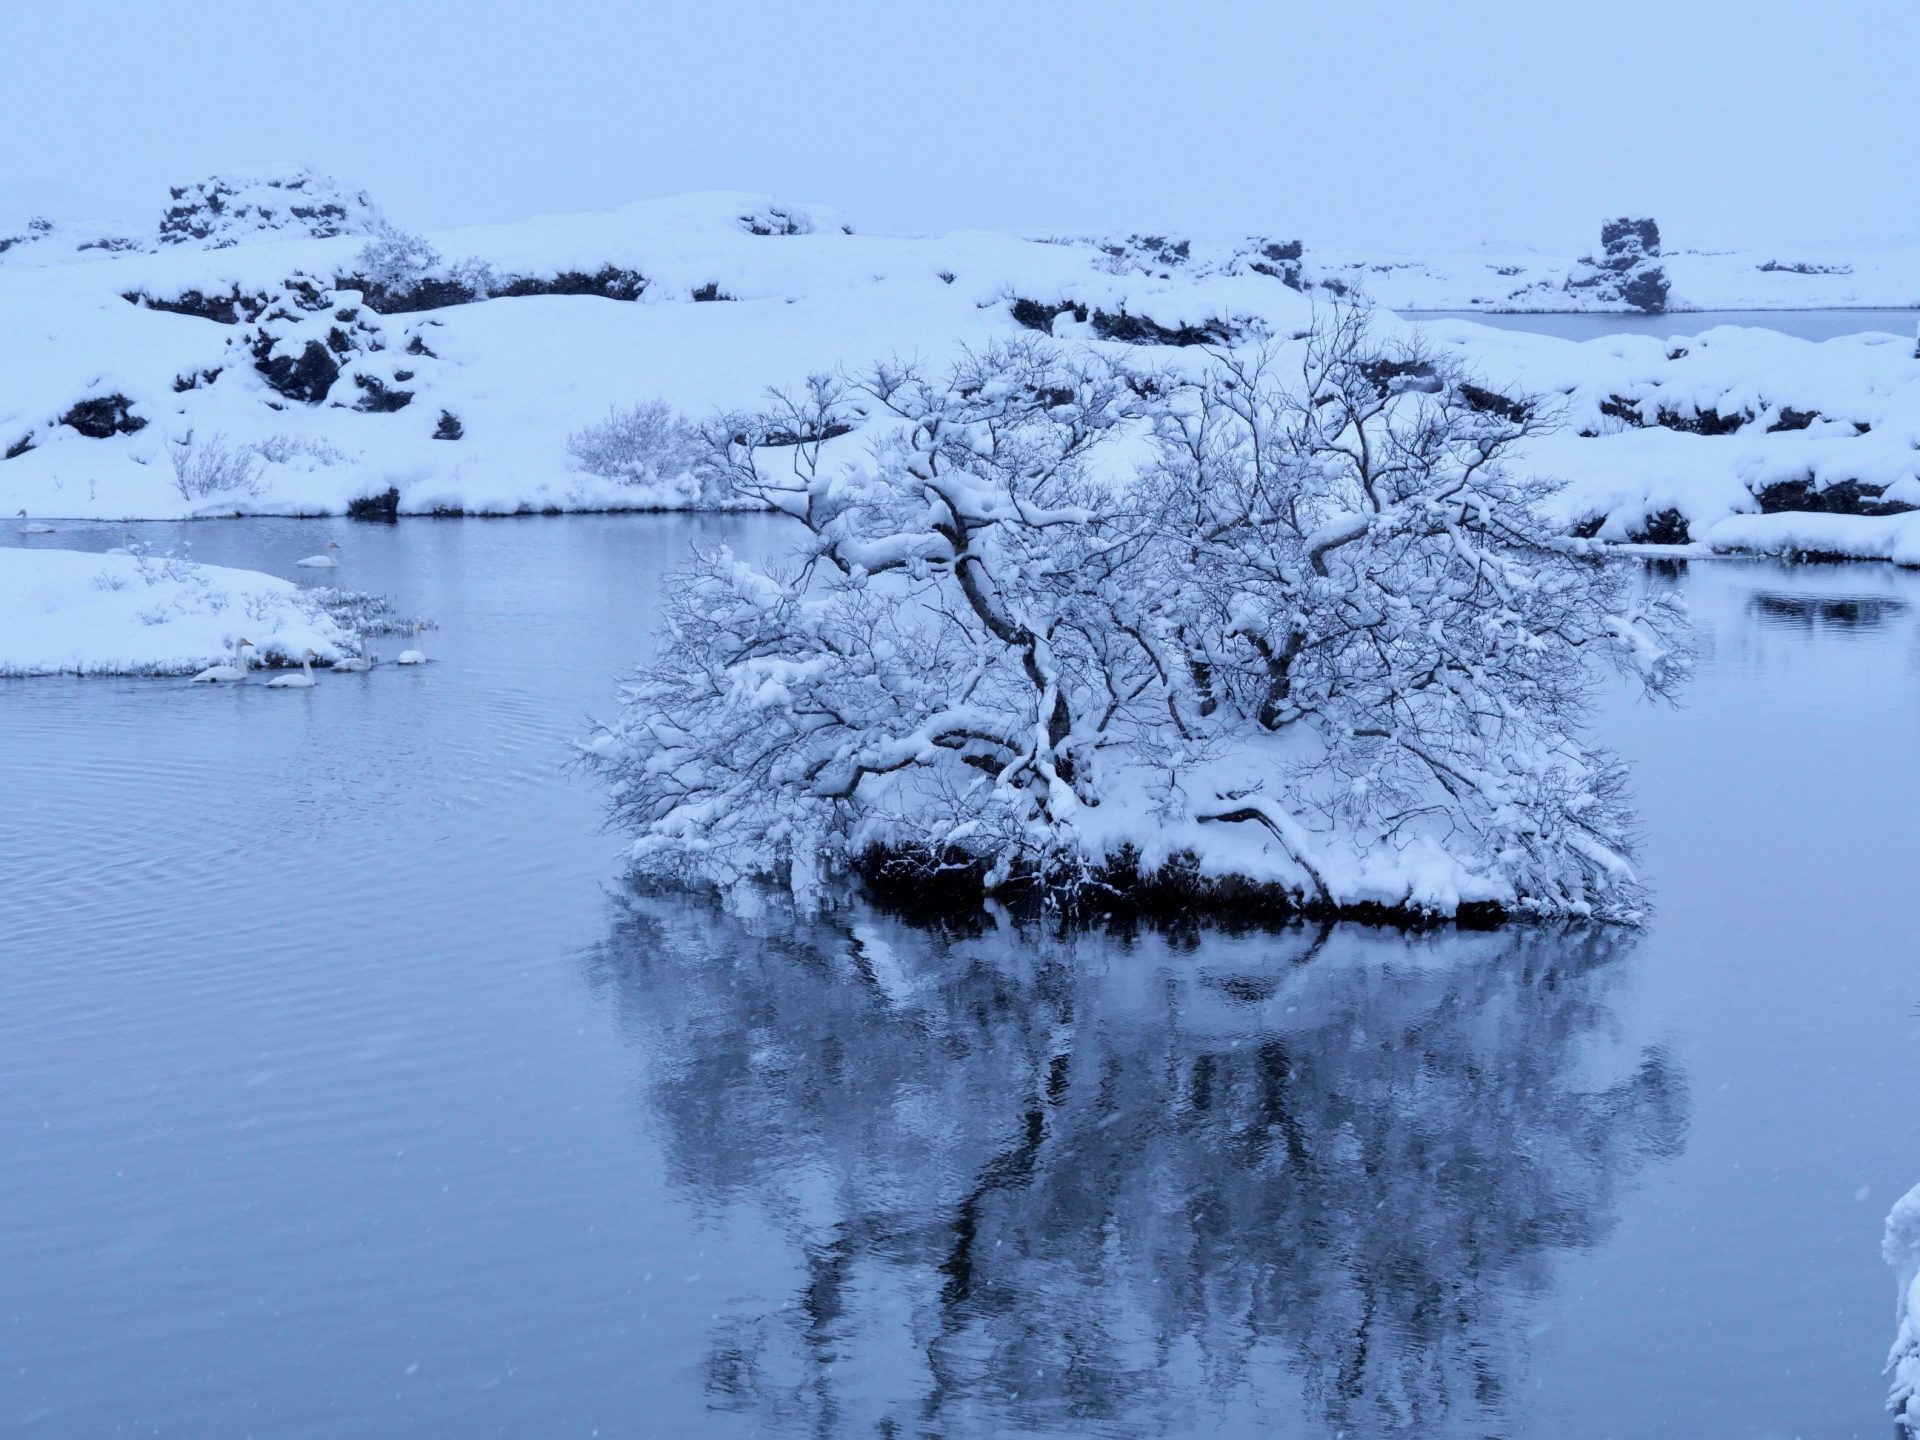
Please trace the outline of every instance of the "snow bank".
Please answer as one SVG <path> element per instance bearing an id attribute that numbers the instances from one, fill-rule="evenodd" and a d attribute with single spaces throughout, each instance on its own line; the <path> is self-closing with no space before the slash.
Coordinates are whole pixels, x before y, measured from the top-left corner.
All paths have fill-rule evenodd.
<path id="1" fill-rule="evenodd" d="M 1915 1188 L 1898 1201 L 1888 1217 L 1883 1248 L 1884 1259 L 1896 1272 L 1898 1294 L 1896 1338 L 1887 1363 L 1892 1379 L 1888 1406 L 1908 1435 L 1920 1434 L 1920 1187 Z"/>
<path id="2" fill-rule="evenodd" d="M 363 244 L 387 222 L 365 195 L 306 171 L 217 178 L 179 190 L 159 228 L 0 215 L 0 490 L 35 514 L 120 519 L 251 513 L 343 513 L 355 500 L 389 496 L 398 513 L 687 508 L 698 487 L 620 483 L 568 467 L 567 438 L 617 408 L 658 401 L 694 421 L 761 402 L 765 389 L 893 355 L 941 365 L 956 352 L 1038 329 L 1103 350 L 1131 349 L 1178 367 L 1203 346 L 1290 346 L 1335 294 L 1363 292 L 1381 306 L 1505 306 L 1531 294 L 1545 309 L 1592 302 L 1597 290 L 1563 288 L 1573 262 L 1497 255 L 1419 261 L 1334 255 L 1263 237 L 1215 246 L 1166 237 L 1036 240 L 980 233 L 911 237 L 861 235 L 833 211 L 743 194 L 706 194 L 426 236 L 431 264 L 410 283 L 364 276 Z M 1920 364 L 1910 338 L 1868 334 L 1814 343 L 1756 329 L 1722 328 L 1680 339 L 1625 335 L 1580 343 L 1450 320 L 1416 326 L 1498 387 L 1544 393 L 1565 408 L 1561 430 L 1529 443 L 1527 466 L 1565 481 L 1559 520 L 1607 539 L 1699 537 L 1730 517 L 1770 510 L 1873 512 L 1920 504 Z M 1883 288 L 1867 261 L 1667 254 L 1676 305 L 1913 303 L 1912 255 Z M 178 482 L 175 465 L 212 447 L 254 458 L 243 483 L 211 488 Z"/>
<path id="3" fill-rule="evenodd" d="M 1714 524 L 1701 538 L 1715 553 L 1759 555 L 1795 558 L 1884 560 L 1908 567 L 1920 567 L 1920 514 L 1906 513 L 1882 516 L 1803 513 L 1737 516 Z"/>
<path id="4" fill-rule="evenodd" d="M 308 648 L 324 663 L 341 658 L 354 647 L 345 629 L 327 614 L 318 596 L 286 580 L 252 571 L 196 564 L 174 557 L 97 554 L 65 550 L 0 548 L 0 676 L 79 675 L 181 675 L 231 660 L 236 639 L 251 640 L 258 662 L 294 665 Z"/>

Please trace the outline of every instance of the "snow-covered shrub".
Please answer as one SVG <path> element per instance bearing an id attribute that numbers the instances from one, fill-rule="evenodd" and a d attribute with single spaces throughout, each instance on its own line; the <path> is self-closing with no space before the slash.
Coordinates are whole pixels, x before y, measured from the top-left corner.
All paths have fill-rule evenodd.
<path id="1" fill-rule="evenodd" d="M 1887 1218 L 1882 1256 L 1895 1272 L 1898 1291 L 1896 1339 L 1888 1358 L 1888 1372 L 1892 1378 L 1888 1404 L 1896 1419 L 1896 1428 L 1908 1436 L 1920 1435 L 1920 1187 L 1914 1188 L 1897 1203 Z"/>
<path id="2" fill-rule="evenodd" d="M 387 290 L 405 290 L 427 275 L 440 261 L 440 255 L 422 235 L 405 231 L 384 222 L 357 254 L 356 261 L 359 276 Z"/>
<path id="3" fill-rule="evenodd" d="M 336 446 L 322 439 L 304 436 L 277 435 L 253 442 L 246 447 L 265 462 L 279 464 L 295 464 L 303 461 L 312 466 L 329 467 L 344 463 L 350 458 Z"/>
<path id="4" fill-rule="evenodd" d="M 1550 486 L 1506 471 L 1502 456 L 1545 423 L 1535 402 L 1475 386 L 1446 358 L 1374 340 L 1363 311 L 1323 318 L 1288 374 L 1271 358 L 1226 359 L 1184 384 L 1030 338 L 967 355 L 944 376 L 883 364 L 859 382 L 894 428 L 866 457 L 829 466 L 818 441 L 771 465 L 743 426 L 728 449 L 735 490 L 799 520 L 808 537 L 789 565 L 758 569 L 711 551 L 676 586 L 663 650 L 624 693 L 625 715 L 586 747 L 607 776 L 640 873 L 721 886 L 776 875 L 804 894 L 840 869 L 968 877 L 979 888 L 1033 885 L 1058 898 L 1250 878 L 1322 911 L 1371 903 L 1448 912 L 1476 899 L 1532 914 L 1630 916 L 1638 905 L 1621 768 L 1583 738 L 1593 660 L 1604 658 L 1664 694 L 1686 671 L 1675 602 L 1645 594 L 1593 544 L 1559 537 L 1537 508 Z"/>
<path id="5" fill-rule="evenodd" d="M 725 499 L 724 480 L 712 446 L 703 432 L 663 402 L 647 402 L 610 410 L 606 419 L 572 432 L 566 446 L 575 468 L 626 487 L 649 489 L 696 504 Z"/>
<path id="6" fill-rule="evenodd" d="M 194 501 L 222 495 L 258 495 L 263 458 L 257 446 L 228 447 L 223 432 L 197 439 L 190 431 L 183 440 L 171 442 L 168 448 L 177 490 L 184 499 Z"/>
<path id="7" fill-rule="evenodd" d="M 497 293 L 503 283 L 490 262 L 479 256 L 468 256 L 448 266 L 447 275 L 449 280 L 471 295 L 474 300 L 485 300 Z"/>

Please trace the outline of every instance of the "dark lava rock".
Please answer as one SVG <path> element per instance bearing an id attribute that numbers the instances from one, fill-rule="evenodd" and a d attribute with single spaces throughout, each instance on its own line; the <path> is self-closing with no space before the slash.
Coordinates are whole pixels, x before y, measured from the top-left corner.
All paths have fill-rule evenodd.
<path id="1" fill-rule="evenodd" d="M 697 302 L 733 301 L 735 297 L 721 290 L 716 282 L 708 282 L 707 284 L 692 291 L 690 299 Z"/>
<path id="2" fill-rule="evenodd" d="M 439 423 L 431 438 L 439 440 L 458 440 L 463 437 L 464 428 L 459 418 L 449 411 L 443 409 L 440 413 Z"/>
<path id="3" fill-rule="evenodd" d="M 1686 520 L 1676 508 L 1669 508 L 1647 518 L 1643 526 L 1629 534 L 1630 542 L 1638 544 L 1683 545 L 1690 542 L 1690 532 Z"/>
<path id="4" fill-rule="evenodd" d="M 1278 279 L 1290 288 L 1299 291 L 1304 290 L 1301 263 L 1304 252 L 1303 242 L 1296 240 L 1284 242 L 1265 241 L 1258 244 L 1255 255 L 1247 267 L 1252 271 Z M 1344 293 L 1346 287 L 1338 281 L 1322 282 L 1335 293 Z"/>
<path id="5" fill-rule="evenodd" d="M 1848 480 L 1817 488 L 1812 476 L 1796 480 L 1777 482 L 1755 493 L 1763 513 L 1802 512 L 1876 516 L 1909 512 L 1917 507 L 1898 501 L 1882 501 L 1883 487 Z"/>
<path id="6" fill-rule="evenodd" d="M 111 395 L 91 398 L 77 403 L 59 418 L 59 422 L 90 438 L 105 439 L 117 433 L 130 434 L 144 428 L 148 422 L 143 418 L 131 415 L 129 398 L 117 393 Z"/>
<path id="7" fill-rule="evenodd" d="M 315 340 L 308 340 L 298 358 L 273 353 L 271 336 L 263 335 L 255 346 L 256 369 L 273 389 L 289 399 L 309 404 L 317 404 L 324 400 L 340 372 L 340 367 L 326 346 Z"/>
<path id="8" fill-rule="evenodd" d="M 496 293 L 505 298 L 535 295 L 592 295 L 624 301 L 638 300 L 650 282 L 637 272 L 609 265 L 591 274 L 575 271 L 562 272 L 548 279 L 517 277 L 503 285 Z"/>
<path id="9" fill-rule="evenodd" d="M 1660 258 L 1660 233 L 1653 219 L 1623 217 L 1605 222 L 1602 227 L 1602 258 L 1583 257 L 1566 280 L 1568 290 L 1595 289 L 1602 300 L 1620 302 L 1645 313 L 1663 313 L 1670 288 Z"/>
<path id="10" fill-rule="evenodd" d="M 1011 305 L 1012 318 L 1023 327 L 1050 335 L 1053 322 L 1061 314 L 1071 311 L 1079 322 L 1087 320 L 1087 307 L 1069 302 L 1058 302 L 1050 305 L 1027 298 L 1016 298 Z"/>
<path id="11" fill-rule="evenodd" d="M 1662 266 L 1653 266 L 1634 271 L 1624 279 L 1619 288 L 1620 298 L 1636 309 L 1649 314 L 1664 313 L 1670 286 Z"/>
<path id="12" fill-rule="evenodd" d="M 193 316 L 229 325 L 257 319 L 270 301 L 266 294 L 244 294 L 236 288 L 226 294 L 207 294 L 195 289 L 189 289 L 174 297 L 157 297 L 138 291 L 124 292 L 123 299 L 149 309 Z"/>
<path id="13" fill-rule="evenodd" d="M 1846 264 L 1821 264 L 1805 262 L 1781 262 L 1771 259 L 1756 267 L 1760 272 L 1773 273 L 1777 272 L 1804 275 L 1851 275 L 1852 267 Z"/>
<path id="14" fill-rule="evenodd" d="M 1820 418 L 1818 412 L 1797 410 L 1783 405 L 1775 422 L 1767 428 L 1767 433 L 1773 433 L 1806 430 L 1815 420 Z"/>
<path id="15" fill-rule="evenodd" d="M 1467 382 L 1457 385 L 1457 394 L 1469 408 L 1479 413 L 1496 415 L 1516 424 L 1524 423 L 1531 413 L 1531 408 L 1525 403 L 1502 393 Z"/>
<path id="16" fill-rule="evenodd" d="M 381 494 L 358 497 L 350 501 L 347 508 L 348 519 L 393 523 L 397 520 L 399 495 L 397 488 L 391 487 Z"/>
<path id="17" fill-rule="evenodd" d="M 1225 323 L 1216 319 L 1199 324 L 1168 328 L 1146 317 L 1133 315 L 1123 310 L 1113 313 L 1095 309 L 1089 318 L 1095 334 L 1101 339 L 1123 343 L 1160 345 L 1178 347 L 1201 345 L 1226 345 L 1232 342 L 1233 332 Z"/>
<path id="18" fill-rule="evenodd" d="M 408 355 L 431 358 L 437 358 L 436 353 L 431 350 L 420 336 L 416 334 L 410 338 L 405 350 Z"/>
<path id="19" fill-rule="evenodd" d="M 353 380 L 363 393 L 353 406 L 354 410 L 365 413 L 392 413 L 405 408 L 414 399 L 414 392 L 390 388 L 380 378 L 365 374 L 355 374 Z"/>
<path id="20" fill-rule="evenodd" d="M 200 371 L 177 375 L 171 385 L 175 393 L 183 393 L 213 383 L 222 372 L 222 367 L 214 367 Z"/>
<path id="21" fill-rule="evenodd" d="M 1642 256 L 1659 256 L 1661 247 L 1660 233 L 1656 222 L 1650 218 L 1629 218 L 1623 217 L 1603 223 L 1601 235 L 1603 249 L 1611 261 L 1617 258 L 1623 262 L 1614 267 L 1623 269 Z"/>
<path id="22" fill-rule="evenodd" d="M 406 286 L 389 287 L 363 277 L 348 275 L 335 279 L 335 289 L 359 291 L 367 307 L 380 314 L 410 313 L 473 303 L 481 297 L 472 289 L 456 280 L 424 278 Z"/>
<path id="23" fill-rule="evenodd" d="M 8 448 L 0 458 L 9 460 L 23 455 L 34 448 L 31 434 L 25 436 Z"/>

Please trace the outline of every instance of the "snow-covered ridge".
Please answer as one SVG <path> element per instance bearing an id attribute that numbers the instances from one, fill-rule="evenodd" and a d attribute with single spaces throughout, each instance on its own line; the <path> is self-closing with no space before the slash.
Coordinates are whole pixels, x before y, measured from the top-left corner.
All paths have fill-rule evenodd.
<path id="1" fill-rule="evenodd" d="M 394 231 L 366 195 L 303 171 L 182 186 L 182 244 L 163 243 L 158 228 L 115 233 L 65 217 L 40 230 L 0 223 L 0 237 L 23 236 L 0 256 L 0 493 L 36 514 L 125 518 L 234 513 L 340 513 L 359 500 L 390 513 L 686 508 L 699 490 L 668 477 L 614 479 L 570 466 L 568 437 L 617 410 L 659 401 L 694 422 L 760 402 L 766 388 L 895 355 L 933 362 L 1026 332 L 1190 366 L 1198 348 L 1289 346 L 1333 300 L 1363 292 L 1381 306 L 1620 306 L 1649 259 L 1642 231 L 1629 226 L 1584 261 L 1344 257 L 1279 237 L 1216 244 L 1167 236 L 1034 240 L 980 233 L 907 238 L 859 234 L 836 212 L 749 195 L 709 194 L 413 238 Z M 1756 330 L 1717 329 L 1681 342 L 1622 336 L 1582 343 L 1435 320 L 1421 329 L 1501 390 L 1542 393 L 1565 411 L 1559 431 L 1530 440 L 1523 462 L 1568 483 L 1556 505 L 1566 526 L 1610 539 L 1719 541 L 1718 525 L 1765 511 L 1897 514 L 1920 501 L 1920 368 L 1910 340 L 1867 335 L 1814 344 Z M 1671 304 L 1908 302 L 1920 296 L 1859 290 L 1864 263 L 1820 257 L 1693 257 L 1662 251 Z M 1906 555 L 1888 523 L 1875 528 L 1870 552 Z M 1760 290 L 1720 284 L 1742 264 Z"/>

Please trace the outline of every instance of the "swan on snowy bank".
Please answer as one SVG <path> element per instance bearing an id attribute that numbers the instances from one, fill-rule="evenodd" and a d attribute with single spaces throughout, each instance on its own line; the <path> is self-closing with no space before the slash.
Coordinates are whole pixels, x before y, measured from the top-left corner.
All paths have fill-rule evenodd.
<path id="1" fill-rule="evenodd" d="M 309 648 L 302 654 L 302 672 L 298 674 L 289 673 L 280 675 L 267 682 L 267 688 L 313 688 L 316 682 L 312 670 L 312 662 L 317 654 Z"/>
<path id="2" fill-rule="evenodd" d="M 412 646 L 399 654 L 395 663 L 401 665 L 417 665 L 427 663 L 427 658 L 417 646 L 422 627 L 419 621 L 415 621 L 412 628 Z"/>
<path id="3" fill-rule="evenodd" d="M 27 509 L 22 508 L 17 511 L 17 515 L 22 523 L 18 528 L 21 534 L 26 535 L 53 533 L 55 527 L 44 523 L 29 520 Z"/>
<path id="4" fill-rule="evenodd" d="M 311 568 L 337 568 L 339 563 L 334 553 L 342 549 L 337 541 L 329 541 L 326 551 L 319 554 L 303 558 L 295 562 L 297 566 Z"/>
<path id="5" fill-rule="evenodd" d="M 192 676 L 191 683 L 213 683 L 245 680 L 247 673 L 248 663 L 245 652 L 254 643 L 244 637 L 234 641 L 234 658 L 231 664 L 221 664 L 209 667 Z"/>

